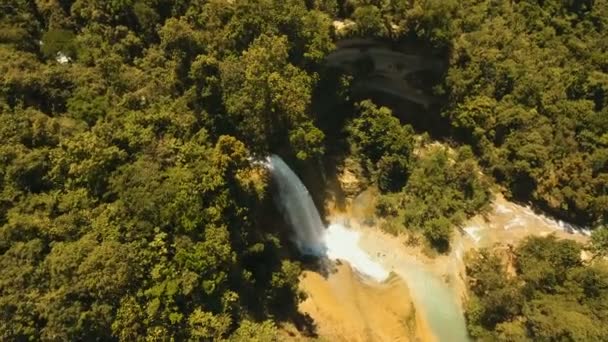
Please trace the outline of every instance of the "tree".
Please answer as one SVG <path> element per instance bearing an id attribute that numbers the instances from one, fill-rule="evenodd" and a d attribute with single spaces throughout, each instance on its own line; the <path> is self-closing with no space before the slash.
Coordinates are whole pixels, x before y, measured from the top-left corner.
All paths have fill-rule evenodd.
<path id="1" fill-rule="evenodd" d="M 77 48 L 75 45 L 75 34 L 66 30 L 50 30 L 44 33 L 41 41 L 42 46 L 41 49 L 43 54 L 48 58 L 55 59 L 58 55 L 60 53 L 70 58 L 75 58 L 77 53 Z"/>
<path id="2" fill-rule="evenodd" d="M 593 231 L 591 237 L 591 247 L 595 254 L 595 257 L 600 257 L 598 258 L 605 257 L 608 253 L 608 227 L 600 227 Z"/>
<path id="3" fill-rule="evenodd" d="M 398 119 L 392 115 L 390 109 L 383 107 L 378 108 L 370 101 L 364 101 L 359 104 L 357 109 L 360 114 L 347 125 L 346 129 L 349 134 L 348 139 L 353 153 L 360 161 L 368 175 L 374 178 L 379 178 L 379 184 L 382 190 L 398 191 L 404 185 L 409 173 L 409 161 L 413 148 L 413 128 L 408 125 L 402 126 Z"/>
<path id="4" fill-rule="evenodd" d="M 605 181 L 604 169 L 598 169 L 591 156 L 601 154 L 605 147 L 596 143 L 603 133 L 594 132 L 586 122 L 597 120 L 598 114 L 605 110 L 604 91 L 598 89 L 599 76 L 604 68 L 592 55 L 580 54 L 581 49 L 598 49 L 600 55 L 606 53 L 600 42 L 605 34 L 602 25 L 591 24 L 604 12 L 586 2 L 543 1 L 538 3 L 476 2 L 462 3 L 460 11 L 453 8 L 440 18 L 446 25 L 434 24 L 425 34 L 444 27 L 448 28 L 442 36 L 453 44 L 446 84 L 450 99 L 444 115 L 449 118 L 463 140 L 471 145 L 497 180 L 507 186 L 511 196 L 527 201 L 532 200 L 542 208 L 563 219 L 585 225 L 598 226 L 605 220 L 605 211 L 597 206 L 605 203 L 603 185 Z M 430 1 L 420 3 L 427 11 L 413 10 L 414 18 L 433 18 L 436 13 Z M 423 28 L 429 23 L 422 20 L 414 26 Z M 451 5 L 447 3 L 436 7 L 448 9 Z M 578 42 L 576 46 L 569 45 L 574 39 Z M 600 120 L 597 127 L 604 127 Z M 573 64 L 581 67 L 570 68 Z M 590 25 L 580 25 L 583 21 Z"/>
<path id="5" fill-rule="evenodd" d="M 352 17 L 356 24 L 356 30 L 358 35 L 365 36 L 384 36 L 387 34 L 387 30 L 386 25 L 381 15 L 379 8 L 373 5 L 364 5 L 356 8 L 353 13 Z"/>
<path id="6" fill-rule="evenodd" d="M 230 58 L 220 66 L 225 106 L 240 136 L 252 146 L 256 147 L 257 152 L 268 151 L 271 141 L 280 141 L 283 131 L 292 132 L 290 137 L 283 137 L 291 140 L 299 157 L 317 156 L 321 151 L 322 133 L 314 127 L 308 114 L 311 98 L 313 79 L 300 69 L 288 62 L 288 42 L 286 36 L 274 36 L 262 35 L 238 58 Z"/>
<path id="7" fill-rule="evenodd" d="M 251 341 L 254 342 L 270 342 L 277 341 L 277 329 L 272 321 L 266 321 L 259 323 L 252 322 L 248 320 L 242 321 L 242 323 L 232 336 L 231 335 L 230 341 L 237 342 Z"/>
<path id="8" fill-rule="evenodd" d="M 477 167 L 471 159 L 471 151 L 465 148 L 457 151 L 457 155 L 452 157 L 445 147 L 431 147 L 415 164 L 414 168 L 402 193 L 404 198 L 403 207 L 403 218 L 405 226 L 411 229 L 423 231 L 434 247 L 443 252 L 448 250 L 450 237 L 454 226 L 459 225 L 465 218 L 485 209 L 490 199 L 487 183 L 476 171 Z"/>
<path id="9" fill-rule="evenodd" d="M 580 259 L 580 252 L 582 245 L 570 240 L 559 240 L 553 236 L 546 237 L 529 237 L 515 249 L 516 274 L 507 274 L 500 254 L 486 250 L 467 258 L 467 274 L 473 297 L 467 307 L 467 316 L 469 330 L 475 338 L 529 340 L 549 340 L 564 339 L 576 341 L 604 340 L 608 337 L 598 324 L 606 315 L 605 301 L 608 297 L 608 271 L 603 267 L 583 264 Z"/>

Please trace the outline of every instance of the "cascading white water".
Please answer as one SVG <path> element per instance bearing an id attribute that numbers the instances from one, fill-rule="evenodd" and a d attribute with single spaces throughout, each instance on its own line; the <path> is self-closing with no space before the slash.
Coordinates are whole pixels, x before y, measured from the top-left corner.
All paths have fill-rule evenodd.
<path id="1" fill-rule="evenodd" d="M 331 223 L 328 227 L 325 233 L 325 239 L 327 258 L 334 260 L 340 259 L 348 261 L 351 266 L 360 273 L 364 274 L 373 279 L 380 282 L 388 278 L 389 272 L 381 265 L 373 260 L 368 253 L 359 246 L 360 235 L 357 231 L 347 228 L 349 226 L 339 223 Z"/>
<path id="2" fill-rule="evenodd" d="M 321 218 L 307 189 L 297 176 L 281 158 L 275 155 L 271 155 L 267 160 L 273 178 L 278 188 L 277 196 L 275 196 L 275 202 L 286 220 L 294 230 L 294 242 L 300 251 L 304 254 L 321 256 L 325 254 L 325 246 L 323 241 L 324 231 L 324 227 Z"/>
<path id="3" fill-rule="evenodd" d="M 389 277 L 389 272 L 371 258 L 359 245 L 359 236 L 358 232 L 348 229 L 346 225 L 339 223 L 333 223 L 326 229 L 307 189 L 297 176 L 281 158 L 274 154 L 267 158 L 267 163 L 278 191 L 275 202 L 294 232 L 293 240 L 300 251 L 304 254 L 326 257 L 333 260 L 340 259 L 348 262 L 354 269 L 363 274 L 378 281 L 382 281 Z"/>

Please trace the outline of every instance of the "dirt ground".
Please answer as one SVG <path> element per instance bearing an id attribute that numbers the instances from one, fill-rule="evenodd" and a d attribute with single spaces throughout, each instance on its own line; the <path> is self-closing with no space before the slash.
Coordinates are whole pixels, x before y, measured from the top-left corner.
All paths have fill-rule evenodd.
<path id="1" fill-rule="evenodd" d="M 432 334 L 413 305 L 408 289 L 404 282 L 398 277 L 393 277 L 383 284 L 372 283 L 363 279 L 346 264 L 337 265 L 336 271 L 326 278 L 319 273 L 307 271 L 301 276 L 301 288 L 307 293 L 308 297 L 300 306 L 300 310 L 314 318 L 317 325 L 317 332 L 324 340 L 331 341 L 365 342 L 370 341 L 434 341 Z"/>

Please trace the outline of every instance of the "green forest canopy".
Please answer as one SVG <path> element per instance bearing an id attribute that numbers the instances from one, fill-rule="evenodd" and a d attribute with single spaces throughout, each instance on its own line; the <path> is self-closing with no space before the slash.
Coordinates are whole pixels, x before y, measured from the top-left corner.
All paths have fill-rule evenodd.
<path id="1" fill-rule="evenodd" d="M 530 237 L 513 251 L 508 253 L 507 257 L 485 250 L 470 255 L 467 264 L 467 273 L 470 284 L 471 296 L 466 309 L 466 314 L 469 330 L 473 338 L 485 341 L 499 340 L 506 341 L 608 341 L 608 333 L 603 324 L 608 318 L 608 265 L 598 261 L 581 262 L 581 253 L 583 246 L 571 240 L 559 240 L 551 235 L 547 237 Z M 511 263 L 514 270 L 507 271 L 504 260 L 514 258 Z"/>
<path id="2" fill-rule="evenodd" d="M 396 224 L 417 227 L 439 248 L 449 242 L 449 227 L 484 207 L 488 200 L 486 179 L 469 178 L 476 154 L 482 167 L 514 197 L 530 201 L 560 217 L 595 226 L 606 224 L 608 213 L 608 9 L 607 1 L 520 1 L 392 0 L 388 1 L 278 0 L 193 1 L 145 0 L 38 1 L 0 0 L 0 275 L 0 339 L 5 340 L 135 340 L 272 339 L 277 329 L 270 320 L 287 319 L 297 305 L 298 262 L 287 258 L 275 227 L 268 227 L 258 218 L 268 196 L 267 178 L 249 161 L 279 147 L 300 161 L 321 160 L 329 137 L 339 134 L 319 124 L 333 113 L 312 110 L 315 93 L 335 94 L 335 102 L 358 113 L 345 127 L 351 151 L 387 197 L 380 208 L 396 218 Z M 453 124 L 452 138 L 471 146 L 458 149 L 456 168 L 444 150 L 418 158 L 413 153 L 412 128 L 400 124 L 387 109 L 365 102 L 355 107 L 347 92 L 333 88 L 322 62 L 339 35 L 367 35 L 401 41 L 417 40 L 446 54 L 450 65 L 444 83 L 435 89 L 446 101 L 441 112 Z M 356 24 L 337 34 L 331 22 L 337 18 L 353 20 Z M 427 189 L 448 186 L 447 196 Z M 368 124 L 379 131 L 365 131 Z"/>

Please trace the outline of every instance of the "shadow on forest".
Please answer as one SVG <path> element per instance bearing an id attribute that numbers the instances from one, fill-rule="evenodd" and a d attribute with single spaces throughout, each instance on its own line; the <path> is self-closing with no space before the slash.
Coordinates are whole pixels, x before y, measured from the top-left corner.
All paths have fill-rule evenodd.
<path id="1" fill-rule="evenodd" d="M 394 114 L 404 123 L 411 124 L 417 131 L 426 132 L 435 137 L 440 138 L 446 137 L 450 132 L 449 122 L 439 114 L 445 99 L 433 88 L 442 83 L 447 71 L 447 54 L 415 41 L 392 42 L 372 39 L 345 39 L 336 43 L 336 50 L 326 57 L 325 66 L 327 70 L 323 74 L 326 78 L 347 75 L 352 77 L 347 102 L 353 103 L 365 99 L 371 99 L 378 105 L 386 106 L 392 109 Z M 316 112 L 322 112 L 320 120 L 325 120 L 328 113 L 323 111 L 328 96 L 335 96 L 335 81 L 326 83 L 320 82 L 318 91 L 313 101 Z"/>
<path id="2" fill-rule="evenodd" d="M 307 187 L 322 218 L 327 216 L 325 205 L 328 199 L 332 200 L 338 210 L 345 208 L 346 197 L 338 179 L 339 171 L 349 153 L 344 126 L 355 114 L 355 104 L 361 100 L 370 99 L 378 105 L 389 107 L 397 118 L 404 124 L 410 124 L 417 132 L 425 132 L 434 138 L 440 140 L 450 136 L 450 126 L 448 121 L 439 114 L 445 98 L 434 94 L 433 88 L 444 80 L 447 63 L 447 56 L 417 42 L 392 42 L 370 39 L 355 39 L 342 40 L 336 43 L 336 50 L 327 56 L 312 101 L 312 110 L 316 115 L 316 124 L 325 134 L 325 152 L 323 160 L 315 160 L 304 162 L 297 160 L 287 145 L 275 150 L 296 173 Z M 344 75 L 352 80 L 348 84 L 344 84 Z"/>
<path id="3" fill-rule="evenodd" d="M 318 333 L 316 331 L 317 327 L 315 323 L 313 318 L 308 314 L 304 314 L 298 311 L 295 318 L 294 316 L 291 321 L 292 321 L 300 333 L 308 337 L 314 338 L 318 337 Z"/>
<path id="4" fill-rule="evenodd" d="M 250 313 L 256 320 L 261 321 L 270 317 L 279 322 L 291 322 L 302 335 L 309 337 L 317 337 L 315 322 L 310 315 L 300 312 L 298 307 L 301 297 L 290 285 L 276 289 L 273 284 L 276 274 L 281 274 L 283 261 L 291 261 L 296 260 L 301 263 L 304 269 L 312 269 L 317 270 L 314 265 L 319 262 L 317 258 L 302 256 L 298 251 L 296 246 L 291 241 L 291 229 L 281 214 L 276 208 L 271 195 L 264 202 L 257 213 L 259 230 L 251 233 L 263 236 L 274 236 L 274 238 L 266 239 L 258 236 L 259 240 L 266 240 L 264 248 L 244 258 L 243 267 L 253 272 L 257 281 L 253 286 L 243 287 L 241 290 Z M 275 240 L 277 237 L 280 244 Z"/>
<path id="5" fill-rule="evenodd" d="M 349 153 L 344 127 L 348 121 L 355 116 L 355 103 L 369 98 L 376 104 L 390 108 L 395 116 L 404 124 L 410 124 L 418 133 L 428 133 L 433 139 L 442 140 L 451 138 L 451 127 L 449 121 L 440 114 L 445 101 L 444 97 L 436 94 L 433 89 L 444 80 L 448 64 L 446 51 L 438 51 L 415 41 L 392 42 L 370 39 L 355 39 L 342 40 L 336 43 L 336 50 L 326 57 L 325 68 L 320 74 L 321 78 L 313 96 L 312 104 L 318 126 L 325 132 L 325 160 L 296 167 L 298 173 L 309 190 L 322 217 L 326 216 L 324 204 L 329 199 L 333 200 L 338 210 L 345 208 L 346 200 L 344 189 L 340 187 L 338 176 Z M 344 85 L 344 75 L 351 79 L 350 84 Z"/>

